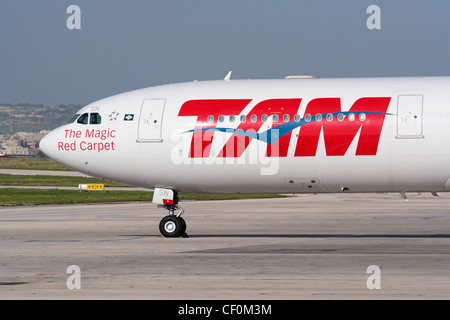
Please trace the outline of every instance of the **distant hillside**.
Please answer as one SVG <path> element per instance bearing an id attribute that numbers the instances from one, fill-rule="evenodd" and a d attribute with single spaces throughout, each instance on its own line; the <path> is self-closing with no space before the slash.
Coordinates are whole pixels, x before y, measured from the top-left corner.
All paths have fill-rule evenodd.
<path id="1" fill-rule="evenodd" d="M 11 127 L 11 118 L 13 121 L 13 133 L 20 132 L 38 132 L 42 130 L 50 130 L 64 124 L 83 106 L 81 105 L 65 105 L 45 106 L 41 104 L 28 104 L 28 103 L 13 105 L 0 103 L 0 134 L 9 134 Z"/>

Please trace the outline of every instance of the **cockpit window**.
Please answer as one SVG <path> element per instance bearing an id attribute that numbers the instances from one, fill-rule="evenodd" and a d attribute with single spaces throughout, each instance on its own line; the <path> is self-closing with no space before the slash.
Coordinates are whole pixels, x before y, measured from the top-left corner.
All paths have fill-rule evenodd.
<path id="1" fill-rule="evenodd" d="M 90 116 L 90 124 L 101 124 L 101 117 L 99 113 L 91 113 Z"/>
<path id="2" fill-rule="evenodd" d="M 69 120 L 68 124 L 75 122 L 76 119 L 76 123 L 86 125 L 89 123 L 90 124 L 101 124 L 101 117 L 99 113 L 85 113 L 80 116 L 80 114 L 76 114 L 71 120 Z"/>
<path id="3" fill-rule="evenodd" d="M 69 124 L 75 122 L 76 120 L 80 115 L 81 114 L 76 114 L 66 123 Z"/>
<path id="4" fill-rule="evenodd" d="M 79 118 L 78 117 L 77 123 L 82 124 L 86 124 L 84 125 L 88 124 L 89 116 L 89 114 L 87 113 L 82 114 Z"/>

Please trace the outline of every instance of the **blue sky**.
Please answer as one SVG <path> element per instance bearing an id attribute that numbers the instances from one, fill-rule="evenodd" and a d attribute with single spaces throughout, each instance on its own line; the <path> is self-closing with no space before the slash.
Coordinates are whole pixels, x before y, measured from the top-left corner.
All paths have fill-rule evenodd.
<path id="1" fill-rule="evenodd" d="M 233 0 L 189 0 L 184 1 L 162 0 L 44 0 L 36 1 L 14 0 L 0 0 L 0 103 L 84 104 L 115 94 L 135 89 L 162 84 L 196 80 L 222 79 L 229 70 L 233 70 L 232 79 L 283 78 L 288 75 L 307 74 L 325 78 L 334 77 L 425 76 L 450 75 L 450 0 L 419 1 L 415 0 L 314 0 L 305 1 Z M 368 6 L 379 5 L 381 12 L 381 30 L 369 30 L 366 25 Z M 81 30 L 69 30 L 65 23 L 70 16 L 66 11 L 71 4 L 81 8 Z"/>

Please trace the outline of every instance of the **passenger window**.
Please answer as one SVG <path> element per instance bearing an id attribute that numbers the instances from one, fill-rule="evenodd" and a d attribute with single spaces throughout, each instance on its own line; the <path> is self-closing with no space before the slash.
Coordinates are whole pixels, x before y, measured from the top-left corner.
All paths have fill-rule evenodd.
<path id="1" fill-rule="evenodd" d="M 364 113 L 360 113 L 359 116 L 359 120 L 361 121 L 365 121 L 366 119 L 366 114 Z"/>
<path id="2" fill-rule="evenodd" d="M 339 113 L 338 116 L 338 121 L 343 121 L 344 119 L 344 114 L 343 113 Z"/>
<path id="3" fill-rule="evenodd" d="M 322 120 L 322 114 L 317 114 L 315 118 L 317 122 L 323 121 Z"/>
<path id="4" fill-rule="evenodd" d="M 90 116 L 90 124 L 101 124 L 101 118 L 100 114 L 96 113 L 91 113 Z"/>
<path id="5" fill-rule="evenodd" d="M 269 117 L 265 114 L 264 113 L 261 117 L 262 122 L 266 122 L 268 118 Z"/>
<path id="6" fill-rule="evenodd" d="M 305 120 L 305 122 L 310 122 L 312 118 L 310 114 L 306 114 L 304 118 Z"/>
<path id="7" fill-rule="evenodd" d="M 209 123 L 213 123 L 214 121 L 214 116 L 210 115 L 207 117 L 207 122 Z"/>
<path id="8" fill-rule="evenodd" d="M 328 113 L 326 117 L 327 121 L 330 122 L 333 120 L 333 115 L 330 113 Z"/>
<path id="9" fill-rule="evenodd" d="M 289 122 L 290 118 L 291 117 L 287 114 L 284 114 L 283 117 L 283 121 L 285 122 Z"/>
<path id="10" fill-rule="evenodd" d="M 240 122 L 242 123 L 246 122 L 246 115 L 241 115 L 240 118 Z"/>
<path id="11" fill-rule="evenodd" d="M 274 114 L 273 117 L 273 122 L 278 122 L 279 120 L 279 116 L 276 114 Z"/>
<path id="12" fill-rule="evenodd" d="M 234 115 L 230 115 L 229 120 L 230 122 L 234 122 L 235 120 L 235 116 Z"/>
<path id="13" fill-rule="evenodd" d="M 87 125 L 88 123 L 89 118 L 89 114 L 87 113 L 82 114 L 78 119 L 77 122 L 78 124 L 82 124 Z"/>
<path id="14" fill-rule="evenodd" d="M 354 113 L 350 113 L 348 116 L 348 120 L 350 121 L 354 121 L 355 119 L 355 114 Z"/>
<path id="15" fill-rule="evenodd" d="M 299 122 L 301 118 L 299 114 L 295 114 L 294 116 L 294 120 L 295 122 Z"/>
<path id="16" fill-rule="evenodd" d="M 218 120 L 220 122 L 224 122 L 224 116 L 223 115 L 219 115 Z"/>
<path id="17" fill-rule="evenodd" d="M 257 117 L 254 113 L 253 116 L 252 114 L 250 119 L 252 123 L 255 123 L 257 121 Z"/>

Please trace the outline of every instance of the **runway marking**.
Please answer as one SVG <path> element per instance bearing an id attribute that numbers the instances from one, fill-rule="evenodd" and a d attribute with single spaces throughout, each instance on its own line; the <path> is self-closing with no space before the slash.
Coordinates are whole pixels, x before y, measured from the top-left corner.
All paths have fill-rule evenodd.
<path id="1" fill-rule="evenodd" d="M 113 239 L 97 240 L 89 241 L 92 242 L 106 242 L 117 241 L 121 241 L 136 240 L 144 238 L 142 237 L 133 237 L 135 238 L 130 238 L 122 239 L 124 238 Z"/>
<path id="2" fill-rule="evenodd" d="M 26 240 L 23 242 L 64 242 L 62 243 L 71 242 L 82 242 L 82 240 Z"/>
<path id="3" fill-rule="evenodd" d="M 426 238 L 435 239 L 450 239 L 450 234 L 205 234 L 203 235 L 192 235 L 191 238 L 340 238 L 344 239 L 349 238 L 392 238 L 409 238 L 428 239 Z"/>
<path id="4" fill-rule="evenodd" d="M 439 196 L 422 196 L 423 192 L 419 192 L 408 195 L 408 200 L 411 199 L 424 199 L 428 200 L 432 199 L 435 200 L 446 199 L 450 199 L 450 197 Z M 391 199 L 393 198 L 388 196 L 393 194 L 391 193 L 383 195 L 363 196 L 356 196 L 358 195 L 350 196 L 346 196 L 342 198 L 370 199 Z"/>
<path id="5" fill-rule="evenodd" d="M 120 238 L 114 239 L 94 240 L 87 241 L 85 240 L 26 240 L 23 242 L 34 243 L 32 242 L 45 243 L 65 243 L 84 242 L 105 242 L 120 241 L 135 240 L 142 239 L 142 237 L 136 237 L 132 238 L 125 238 L 127 239 Z"/>
<path id="6" fill-rule="evenodd" d="M 16 285 L 29 284 L 33 282 L 14 282 L 10 281 L 12 282 L 0 282 L 0 286 L 11 286 Z"/>

